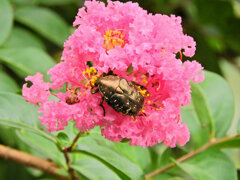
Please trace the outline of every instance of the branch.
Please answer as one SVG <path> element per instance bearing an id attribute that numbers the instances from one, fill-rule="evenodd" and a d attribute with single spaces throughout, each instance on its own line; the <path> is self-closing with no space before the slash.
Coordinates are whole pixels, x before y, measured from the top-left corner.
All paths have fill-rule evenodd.
<path id="1" fill-rule="evenodd" d="M 69 147 L 65 148 L 64 151 L 71 152 L 75 145 L 77 141 L 83 133 L 83 132 L 80 131 L 76 136 Z"/>
<path id="2" fill-rule="evenodd" d="M 64 155 L 68 168 L 68 171 L 71 177 L 71 180 L 76 180 L 80 179 L 76 173 L 72 167 L 71 169 L 71 161 L 69 155 L 70 151 L 71 153 L 77 141 L 80 137 L 82 134 L 81 130 L 76 136 L 69 147 L 67 147 L 63 148 L 62 153 L 63 151 Z"/>
<path id="3" fill-rule="evenodd" d="M 236 135 L 222 138 L 217 140 L 215 139 L 209 142 L 200 148 L 183 156 L 178 159 L 177 158 L 177 162 L 179 162 L 180 163 L 185 161 L 190 158 L 195 156 L 205 150 L 212 146 L 220 143 L 225 142 L 229 140 L 233 139 L 240 136 L 240 133 L 239 133 Z M 149 179 L 157 175 L 162 173 L 171 168 L 174 167 L 175 164 L 174 163 L 170 163 L 170 164 L 162 168 L 156 170 L 152 172 L 145 175 L 145 178 L 148 179 Z"/>
<path id="4" fill-rule="evenodd" d="M 65 176 L 63 176 L 57 173 L 57 170 L 61 169 L 53 162 L 37 157 L 21 151 L 5 146 L 0 144 L 0 157 L 5 159 L 14 161 L 27 166 L 41 170 L 58 178 L 58 179 L 65 180 L 69 180 L 69 178 Z"/>

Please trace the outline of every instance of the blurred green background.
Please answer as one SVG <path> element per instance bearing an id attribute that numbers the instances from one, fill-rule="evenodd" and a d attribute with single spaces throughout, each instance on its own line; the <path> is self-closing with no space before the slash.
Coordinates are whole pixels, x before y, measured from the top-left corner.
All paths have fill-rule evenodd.
<path id="1" fill-rule="evenodd" d="M 44 73 L 51 67 L 60 60 L 64 42 L 74 29 L 72 25 L 78 10 L 84 4 L 84 0 L 0 0 L 0 90 L 21 94 L 21 88 L 25 77 L 29 74 L 33 74 L 37 71 Z M 148 10 L 149 13 L 174 14 L 182 17 L 182 24 L 185 33 L 193 37 L 197 43 L 197 48 L 195 56 L 190 59 L 195 59 L 201 63 L 205 69 L 215 72 L 225 77 L 231 86 L 235 100 L 235 112 L 233 124 L 240 118 L 240 34 L 240 1 L 236 0 L 140 0 L 132 2 L 138 2 L 142 8 Z M 29 179 L 33 178 L 33 173 L 38 174 L 31 169 L 29 170 L 17 164 L 0 159 L 0 179 L 15 179 L 17 173 L 20 179 Z M 11 129 L 0 128 L 0 142 L 9 146 L 18 148 L 21 146 Z M 235 166 L 240 169 L 240 154 L 238 150 L 230 151 L 235 161 Z M 228 133 L 229 135 L 236 131 L 234 124 Z M 43 175 L 44 179 L 49 176 Z"/>

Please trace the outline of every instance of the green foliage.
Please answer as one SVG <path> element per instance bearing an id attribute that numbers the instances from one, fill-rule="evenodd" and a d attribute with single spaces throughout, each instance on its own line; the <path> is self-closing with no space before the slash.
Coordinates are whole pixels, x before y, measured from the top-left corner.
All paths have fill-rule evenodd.
<path id="1" fill-rule="evenodd" d="M 210 140 L 210 136 L 219 138 L 225 136 L 228 129 L 232 121 L 233 115 L 234 104 L 232 94 L 230 89 L 228 85 L 223 78 L 216 74 L 208 72 L 205 72 L 206 79 L 202 83 L 196 84 L 192 84 L 192 103 L 188 106 L 182 107 L 182 117 L 184 122 L 187 123 L 190 128 L 192 141 L 192 145 L 197 149 Z"/>
<path id="2" fill-rule="evenodd" d="M 68 126 L 62 131 L 50 134 L 39 124 L 37 108 L 25 101 L 20 94 L 24 79 L 28 75 L 33 75 L 37 72 L 46 73 L 60 58 L 63 44 L 70 34 L 72 23 L 79 7 L 83 4 L 83 0 L 0 0 L 0 143 L 13 147 L 39 157 L 51 160 L 60 167 L 59 174 L 68 175 L 68 169 L 72 168 L 83 179 L 97 180 L 102 179 L 134 179 L 138 180 L 143 179 L 145 175 L 159 168 L 163 168 L 172 163 L 173 167 L 150 179 L 173 180 L 194 179 L 198 180 L 205 179 L 211 180 L 220 179 L 237 179 L 237 172 L 235 166 L 240 167 L 239 151 L 240 145 L 240 137 L 235 135 L 240 132 L 240 80 L 240 60 L 240 36 L 239 32 L 240 26 L 239 2 L 235 0 L 229 1 L 220 1 L 216 0 L 208 1 L 197 0 L 193 1 L 169 0 L 160 1 L 156 0 L 147 1 L 139 0 L 140 5 L 149 12 L 182 15 L 184 32 L 194 37 L 197 43 L 196 55 L 192 58 L 201 62 L 205 68 L 223 75 L 227 82 L 218 74 L 205 71 L 206 79 L 202 83 L 196 84 L 192 83 L 192 100 L 190 105 L 183 107 L 181 113 L 183 121 L 189 127 L 191 134 L 191 141 L 185 147 L 168 148 L 160 144 L 152 148 L 146 148 L 131 146 L 127 142 L 115 143 L 102 138 L 99 128 L 95 128 L 87 134 L 81 133 L 80 138 L 68 153 L 70 160 L 70 164 L 65 161 L 64 150 L 71 146 L 73 141 L 79 132 L 74 122 L 70 121 Z M 0 160 L 0 179 L 48 179 L 47 175 L 41 172 L 18 165 L 4 160 Z M 181 157 L 190 153 L 196 153 L 184 162 L 176 161 Z M 198 153 L 197 150 L 207 144 L 207 148 Z M 237 153 L 232 153 L 228 149 L 236 149 Z M 226 138 L 229 134 L 233 137 Z"/>
<path id="3" fill-rule="evenodd" d="M 40 129 L 39 124 L 38 118 L 37 117 L 38 115 L 36 110 L 37 110 L 34 106 L 24 101 L 22 97 L 18 95 L 10 93 L 2 92 L 0 92 L 0 103 L 1 101 L 0 108 L 0 124 L 12 127 L 19 129 L 25 129 L 45 137 L 46 138 L 54 142 L 56 141 L 53 136 L 52 136 L 48 133 L 45 131 Z"/>
<path id="4" fill-rule="evenodd" d="M 59 132 L 61 133 L 58 133 L 56 139 L 57 137 L 57 142 L 60 147 L 67 147 L 71 145 L 71 142 L 67 134 L 63 132 Z"/>
<path id="5" fill-rule="evenodd" d="M 75 162 L 70 166 L 86 178 L 88 179 L 95 180 L 105 179 L 106 180 L 121 180 L 121 179 L 117 174 L 106 165 L 105 164 L 100 162 L 99 160 L 94 157 L 88 155 L 86 154 L 78 153 L 74 155 Z"/>
<path id="6" fill-rule="evenodd" d="M 231 129 L 230 128 L 230 133 L 232 134 L 236 133 L 236 130 L 238 122 L 240 118 L 240 110 L 239 112 L 240 106 L 240 90 L 239 92 L 240 86 L 240 72 L 238 68 L 234 66 L 235 65 L 223 59 L 220 62 L 220 66 L 223 72 L 223 74 L 226 78 L 232 90 L 234 96 L 235 102 L 234 101 L 235 107 L 234 112 L 235 110 L 233 121 L 233 125 Z"/>
<path id="7" fill-rule="evenodd" d="M 37 3 L 44 5 L 63 5 L 76 2 L 79 2 L 79 0 L 50 0 L 52 1 L 46 0 L 36 0 L 36 4 Z"/>
<path id="8" fill-rule="evenodd" d="M 124 174 L 123 177 L 129 179 L 139 180 L 143 178 L 143 173 L 141 169 L 135 164 L 128 160 L 127 158 L 107 147 L 102 146 L 100 145 L 96 145 L 92 143 L 80 143 L 77 148 L 78 151 L 83 152 L 87 152 L 99 158 L 99 160 L 102 160 L 106 162 L 110 166 L 114 166 L 111 168 L 113 168 L 117 169 L 117 173 L 119 171 Z"/>
<path id="9" fill-rule="evenodd" d="M 0 92 L 11 92 L 16 93 L 19 89 L 18 85 L 17 84 L 14 80 L 14 79 L 9 76 L 8 75 L 8 74 L 3 71 L 0 71 L 0 80 L 1 78 L 0 85 Z"/>
<path id="10" fill-rule="evenodd" d="M 6 40 L 9 35 L 11 31 L 13 20 L 13 14 L 12 10 L 11 5 L 8 1 L 9 0 L 1 0 L 0 3 L 0 28 L 1 26 L 0 31 L 0 45 L 3 44 L 4 40 L 5 42 Z"/>
<path id="11" fill-rule="evenodd" d="M 28 47 L 32 47 L 39 48 L 45 50 L 45 46 L 38 36 L 37 36 L 29 31 L 29 30 L 16 26 L 15 26 L 10 35 L 8 38 L 8 40 L 3 44 L 2 48 L 17 48 Z"/>
<path id="12" fill-rule="evenodd" d="M 17 21 L 29 27 L 37 32 L 43 36 L 57 45 L 61 47 L 63 46 L 64 41 L 68 38 L 69 34 L 68 26 L 64 20 L 62 20 L 60 16 L 54 12 L 48 9 L 38 7 L 31 6 L 27 7 L 23 7 L 19 8 L 15 11 L 16 22 Z"/>
<path id="13" fill-rule="evenodd" d="M 208 150 L 201 153 L 186 162 L 182 163 L 179 163 L 175 161 L 177 167 L 178 167 L 189 175 L 194 179 L 199 180 L 207 180 L 205 179 L 214 180 L 227 180 L 225 179 L 237 180 L 237 174 L 235 170 L 234 169 L 234 165 L 233 163 L 227 155 L 222 152 L 218 150 Z M 170 171 L 174 171 L 174 168 L 173 170 Z"/>
<path id="14" fill-rule="evenodd" d="M 47 53 L 40 49 L 31 47 L 28 47 L 24 48 L 4 48 L 0 49 L 0 61 L 13 68 L 13 69 L 19 76 L 23 78 L 27 75 L 33 75 L 37 72 L 44 73 L 54 65 L 54 61 L 53 60 Z"/>
<path id="15" fill-rule="evenodd" d="M 25 143 L 30 147 L 31 147 L 30 152 L 34 154 L 36 154 L 36 153 L 41 157 L 50 159 L 54 161 L 55 163 L 60 165 L 64 167 L 65 163 L 65 160 L 63 155 L 54 142 L 49 139 L 45 138 L 42 134 L 33 133 L 29 131 L 23 130 L 19 130 L 17 133 L 18 136 L 20 140 Z"/>

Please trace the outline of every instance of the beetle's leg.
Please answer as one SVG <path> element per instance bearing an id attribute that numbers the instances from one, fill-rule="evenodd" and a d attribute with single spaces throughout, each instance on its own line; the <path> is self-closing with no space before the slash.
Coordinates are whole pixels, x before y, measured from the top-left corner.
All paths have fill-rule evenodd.
<path id="1" fill-rule="evenodd" d="M 106 75 L 110 75 L 117 76 L 117 75 L 113 73 L 113 69 L 112 71 L 109 67 L 108 72 Z"/>
<path id="2" fill-rule="evenodd" d="M 106 74 L 109 75 L 115 75 L 112 70 L 109 69 L 108 73 Z"/>
<path id="3" fill-rule="evenodd" d="M 134 85 L 139 86 L 140 86 L 141 89 L 148 89 L 146 87 L 133 81 L 131 81 Z"/>
<path id="4" fill-rule="evenodd" d="M 103 108 L 104 115 L 105 117 L 105 109 L 103 105 L 104 99 L 104 98 L 103 96 L 99 105 L 100 106 Z"/>
<path id="5" fill-rule="evenodd" d="M 151 118 L 146 115 L 146 114 L 142 112 L 142 114 L 135 115 L 138 116 L 143 116 L 148 119 L 151 120 Z"/>
<path id="6" fill-rule="evenodd" d="M 136 115 L 137 116 L 147 116 L 145 115 L 147 114 L 144 113 Z"/>
<path id="7" fill-rule="evenodd" d="M 135 116 L 131 116 L 131 117 L 135 123 L 136 121 L 137 123 L 137 118 L 136 120 Z"/>
<path id="8" fill-rule="evenodd" d="M 99 91 L 98 87 L 97 89 L 93 89 L 93 86 L 91 89 L 91 94 L 95 94 L 95 93 L 99 92 Z"/>

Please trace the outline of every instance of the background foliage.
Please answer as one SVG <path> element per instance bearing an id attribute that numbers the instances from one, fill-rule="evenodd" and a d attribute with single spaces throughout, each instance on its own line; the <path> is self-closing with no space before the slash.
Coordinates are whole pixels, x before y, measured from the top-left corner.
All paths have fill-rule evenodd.
<path id="1" fill-rule="evenodd" d="M 152 13 L 175 14 L 182 17 L 184 32 L 194 37 L 197 43 L 197 51 L 193 59 L 197 59 L 206 69 L 216 73 L 206 72 L 206 80 L 199 84 L 192 84 L 192 103 L 188 106 L 182 108 L 183 121 L 187 124 L 191 132 L 191 141 L 185 146 L 172 149 L 160 144 L 152 148 L 131 147 L 126 143 L 114 143 L 106 140 L 100 136 L 98 129 L 91 131 L 90 135 L 80 138 L 74 153 L 71 153 L 72 167 L 85 179 L 142 179 L 148 173 L 173 162 L 175 166 L 152 179 L 170 180 L 193 179 L 199 180 L 204 179 L 214 180 L 237 179 L 237 171 L 240 167 L 240 138 L 235 138 L 207 149 L 201 153 L 182 163 L 178 163 L 176 159 L 203 146 L 213 137 L 222 138 L 228 135 L 233 135 L 240 131 L 240 110 L 240 42 L 240 1 L 236 0 L 147 0 L 138 0 L 140 6 Z M 46 73 L 48 69 L 60 60 L 63 43 L 73 31 L 72 24 L 78 9 L 84 4 L 83 0 L 0 0 L 0 143 L 16 148 L 40 157 L 51 159 L 63 169 L 62 173 L 66 173 L 66 163 L 63 155 L 58 148 L 69 146 L 77 133 L 73 122 L 63 131 L 51 135 L 42 129 L 37 118 L 36 108 L 25 102 L 21 96 L 21 88 L 27 75 L 32 75 L 37 72 Z M 52 177 L 37 170 L 25 167 L 12 162 L 0 159 L 0 179 L 39 179 L 52 179 Z"/>

